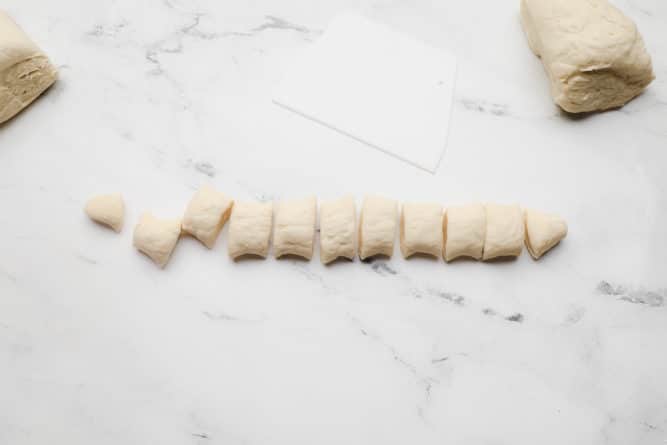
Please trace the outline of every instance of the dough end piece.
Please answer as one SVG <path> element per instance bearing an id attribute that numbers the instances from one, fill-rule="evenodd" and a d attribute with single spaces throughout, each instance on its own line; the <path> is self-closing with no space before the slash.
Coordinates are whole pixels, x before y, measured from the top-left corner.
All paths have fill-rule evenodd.
<path id="1" fill-rule="evenodd" d="M 88 200 L 85 206 L 85 212 L 91 220 L 107 226 L 111 228 L 116 232 L 121 232 L 124 220 L 124 202 L 121 193 L 115 193 L 113 194 L 101 195 L 95 196 Z"/>
<path id="2" fill-rule="evenodd" d="M 526 209 L 524 213 L 526 232 L 525 242 L 527 249 L 532 257 L 536 260 L 541 257 L 567 236 L 568 228 L 566 221 L 559 216 L 530 209 Z"/>

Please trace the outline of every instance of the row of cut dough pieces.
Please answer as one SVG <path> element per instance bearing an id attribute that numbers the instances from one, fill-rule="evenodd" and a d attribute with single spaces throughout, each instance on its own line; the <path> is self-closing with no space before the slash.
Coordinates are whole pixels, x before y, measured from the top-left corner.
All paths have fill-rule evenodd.
<path id="1" fill-rule="evenodd" d="M 400 245 L 404 258 L 419 253 L 436 256 L 444 255 L 446 262 L 462 256 L 485 260 L 497 257 L 520 255 L 524 241 L 532 256 L 537 259 L 559 242 L 567 234 L 567 225 L 561 218 L 533 210 L 523 211 L 516 205 L 478 204 L 450 207 L 444 212 L 440 204 L 404 203 L 400 221 Z M 134 245 L 161 266 L 165 266 L 182 232 L 191 234 L 208 247 L 212 248 L 222 228 L 231 215 L 228 246 L 230 257 L 235 258 L 244 255 L 268 256 L 273 222 L 273 202 L 234 202 L 223 194 L 205 185 L 192 198 L 182 219 L 158 219 L 148 213 L 143 214 L 134 232 Z M 316 197 L 281 202 L 276 209 L 273 237 L 275 256 L 297 255 L 308 259 L 312 258 L 317 208 Z M 326 264 L 340 257 L 352 259 L 356 254 L 356 211 L 353 197 L 337 199 L 320 203 L 320 249 L 322 262 Z M 380 197 L 372 196 L 364 198 L 358 231 L 358 247 L 361 260 L 376 255 L 392 256 L 394 249 L 398 205 L 396 201 Z M 92 198 L 85 207 L 90 217 L 119 231 L 122 226 L 124 208 L 121 195 L 106 195 Z"/>

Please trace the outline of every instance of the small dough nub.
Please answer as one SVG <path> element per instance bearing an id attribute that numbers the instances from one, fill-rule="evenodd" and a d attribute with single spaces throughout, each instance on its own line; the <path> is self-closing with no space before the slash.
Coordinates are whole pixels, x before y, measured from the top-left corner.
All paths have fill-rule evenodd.
<path id="1" fill-rule="evenodd" d="M 320 256 L 322 264 L 327 264 L 340 257 L 353 259 L 355 255 L 356 211 L 354 200 L 350 195 L 336 200 L 324 201 L 320 204 Z"/>
<path id="2" fill-rule="evenodd" d="M 445 241 L 445 260 L 448 262 L 459 257 L 469 257 L 477 260 L 481 259 L 483 254 L 486 231 L 486 213 L 484 205 L 477 203 L 458 206 L 451 206 L 446 209 L 445 217 L 443 223 L 443 229 Z"/>
<path id="3" fill-rule="evenodd" d="M 136 226 L 134 231 L 133 244 L 139 251 L 150 257 L 159 267 L 164 268 L 168 261 L 179 239 L 181 232 L 181 219 L 160 219 L 156 218 L 151 214 L 146 212 L 141 217 L 139 222 Z"/>
<path id="4" fill-rule="evenodd" d="M 222 193 L 207 185 L 205 185 L 198 190 L 190 201 L 183 217 L 182 227 L 183 231 L 195 237 L 210 249 L 214 246 L 220 232 L 230 215 L 233 204 L 232 200 Z"/>
<path id="5" fill-rule="evenodd" d="M 404 258 L 407 258 L 414 254 L 419 253 L 440 257 L 443 249 L 443 234 L 442 230 L 443 222 L 443 212 L 441 204 L 429 203 L 404 203 L 402 207 L 400 226 L 400 247 Z"/>
<path id="6" fill-rule="evenodd" d="M 108 226 L 118 233 L 122 230 L 124 219 L 124 204 L 122 196 L 119 192 L 112 194 L 95 196 L 88 200 L 85 206 L 85 211 L 89 218 L 96 222 Z"/>
<path id="7" fill-rule="evenodd" d="M 525 244 L 531 256 L 536 260 L 538 259 L 562 240 L 567 235 L 568 227 L 566 221 L 559 216 L 530 209 L 526 209 L 524 213 L 525 220 L 526 234 Z"/>
<path id="8" fill-rule="evenodd" d="M 359 256 L 361 260 L 378 255 L 383 255 L 389 257 L 393 254 L 396 231 L 397 219 L 397 201 L 377 196 L 367 196 L 364 200 L 360 216 L 359 229 Z"/>
<path id="9" fill-rule="evenodd" d="M 231 258 L 235 259 L 244 255 L 253 255 L 266 258 L 269 250 L 273 216 L 273 202 L 235 202 L 231 213 L 228 236 L 228 252 Z"/>
<path id="10" fill-rule="evenodd" d="M 280 202 L 277 207 L 275 219 L 274 236 L 274 256 L 278 258 L 285 255 L 295 255 L 310 260 L 313 253 L 313 249 L 317 209 L 317 199 L 313 196 L 301 199 Z"/>
<path id="11" fill-rule="evenodd" d="M 524 240 L 524 222 L 522 212 L 518 205 L 510 205 L 486 204 L 486 232 L 483 256 L 483 260 L 487 260 L 498 257 L 510 257 L 519 256 L 523 248 Z"/>

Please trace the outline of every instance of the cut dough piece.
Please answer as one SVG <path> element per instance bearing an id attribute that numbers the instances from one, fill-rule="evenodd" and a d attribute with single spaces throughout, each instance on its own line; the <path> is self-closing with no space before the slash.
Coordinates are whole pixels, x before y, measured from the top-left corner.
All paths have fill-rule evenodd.
<path id="1" fill-rule="evenodd" d="M 273 214 L 273 202 L 236 202 L 233 207 L 230 220 L 228 239 L 228 251 L 231 258 L 235 259 L 244 255 L 256 255 L 264 258 L 268 255 L 271 234 Z"/>
<path id="2" fill-rule="evenodd" d="M 151 213 L 144 213 L 141 217 L 139 222 L 136 226 L 134 232 L 133 244 L 138 250 L 151 258 L 156 264 L 162 268 L 166 265 L 179 239 L 181 232 L 181 219 L 161 219 L 155 218 Z"/>
<path id="3" fill-rule="evenodd" d="M 217 238 L 222 228 L 228 219 L 234 202 L 225 195 L 206 185 L 202 187 L 195 193 L 188 206 L 183 217 L 182 227 L 183 231 L 195 237 L 210 249 L 214 246 Z"/>
<path id="4" fill-rule="evenodd" d="M 486 233 L 486 211 L 482 204 L 475 203 L 475 204 L 448 207 L 446 211 L 443 226 L 445 241 L 445 260 L 448 262 L 456 258 L 464 256 L 473 258 L 477 260 L 482 258 Z"/>
<path id="5" fill-rule="evenodd" d="M 312 258 L 317 209 L 317 201 L 314 196 L 307 198 L 282 202 L 278 205 L 276 213 L 274 233 L 274 256 L 278 258 L 285 255 L 296 255 L 308 259 Z"/>
<path id="6" fill-rule="evenodd" d="M 7 13 L 0 11 L 0 123 L 7 121 L 26 107 L 50 86 L 54 83 L 57 77 L 57 71 L 47 57 L 11 18 Z"/>
<path id="7" fill-rule="evenodd" d="M 498 257 L 505 257 L 520 256 L 524 242 L 524 225 L 523 216 L 520 208 L 516 205 L 508 205 L 486 204 L 486 229 L 483 259 L 487 260 Z"/>
<path id="8" fill-rule="evenodd" d="M 651 59 L 645 48 L 642 38 L 633 22 L 606 0 L 521 0 L 521 21 L 531 49 L 541 59 L 551 83 L 551 92 L 555 102 L 566 111 L 576 113 L 613 108 L 623 105 L 636 96 L 654 79 Z"/>
<path id="9" fill-rule="evenodd" d="M 443 210 L 441 205 L 430 203 L 403 203 L 400 224 L 400 247 L 404 258 L 407 258 L 414 254 L 419 253 L 440 257 L 443 249 Z"/>
<path id="10" fill-rule="evenodd" d="M 124 219 L 124 204 L 122 196 L 119 192 L 114 194 L 99 195 L 92 198 L 85 204 L 85 213 L 94 221 L 108 226 L 117 232 L 121 231 Z"/>
<path id="11" fill-rule="evenodd" d="M 562 218 L 556 215 L 545 213 L 530 209 L 526 209 L 524 213 L 525 220 L 526 234 L 525 244 L 529 252 L 534 259 L 538 259 L 545 253 L 561 241 L 567 234 L 568 229 L 567 224 Z"/>
<path id="12" fill-rule="evenodd" d="M 354 198 L 347 196 L 336 200 L 325 201 L 320 204 L 320 256 L 322 264 L 327 264 L 340 257 L 353 259 L 355 255 L 356 213 Z"/>
<path id="13" fill-rule="evenodd" d="M 383 255 L 389 257 L 393 254 L 396 231 L 397 209 L 397 202 L 393 200 L 377 196 L 369 196 L 364 199 L 361 212 L 359 227 L 359 256 L 361 260 L 377 255 Z"/>

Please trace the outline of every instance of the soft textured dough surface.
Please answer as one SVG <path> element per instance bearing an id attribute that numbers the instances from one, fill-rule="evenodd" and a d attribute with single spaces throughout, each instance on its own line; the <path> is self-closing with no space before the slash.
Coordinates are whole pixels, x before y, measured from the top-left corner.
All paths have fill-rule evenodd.
<path id="1" fill-rule="evenodd" d="M 619 10 L 606 0 L 521 0 L 521 21 L 531 49 L 541 59 L 551 84 L 551 92 L 555 102 L 566 111 L 576 113 L 620 107 L 639 94 L 654 78 L 651 60 L 635 24 Z"/>
<path id="2" fill-rule="evenodd" d="M 57 77 L 57 71 L 48 58 L 13 20 L 4 11 L 0 11 L 0 123 L 7 121 L 26 107 L 50 86 L 54 83 Z"/>
<path id="3" fill-rule="evenodd" d="M 356 222 L 356 212 L 354 200 L 350 195 L 342 198 L 334 200 L 321 202 L 320 207 L 320 256 L 322 264 L 327 264 L 340 257 L 353 259 L 356 252 L 355 244 Z"/>
<path id="4" fill-rule="evenodd" d="M 361 260 L 377 255 L 383 255 L 389 257 L 393 256 L 394 245 L 396 233 L 397 219 L 397 201 L 377 196 L 367 196 L 363 201 L 359 225 L 359 256 Z"/>
<path id="5" fill-rule="evenodd" d="M 89 218 L 99 223 L 108 226 L 118 233 L 122 230 L 124 219 L 124 201 L 120 193 L 113 193 L 115 194 L 100 195 L 93 197 L 86 202 L 85 211 Z"/>
<path id="6" fill-rule="evenodd" d="M 138 250 L 151 258 L 156 264 L 162 268 L 167 264 L 181 234 L 181 219 L 159 219 L 148 213 L 144 213 L 141 217 L 139 222 L 135 227 L 133 239 L 133 244 Z"/>
<path id="7" fill-rule="evenodd" d="M 443 220 L 443 210 L 441 205 L 433 203 L 403 203 L 400 224 L 400 246 L 403 257 L 406 258 L 418 253 L 440 257 L 443 249 L 443 234 L 442 230 Z"/>
<path id="8" fill-rule="evenodd" d="M 232 209 L 233 201 L 224 194 L 207 185 L 205 185 L 198 190 L 193 197 L 187 207 L 183 217 L 182 227 L 183 231 L 193 236 L 203 243 L 209 249 L 213 247 L 222 228 L 228 219 Z"/>
<path id="9" fill-rule="evenodd" d="M 531 209 L 526 209 L 524 213 L 526 233 L 525 243 L 529 252 L 534 259 L 538 259 L 562 240 L 567 234 L 568 229 L 566 221 L 557 215 L 550 214 Z"/>
<path id="10" fill-rule="evenodd" d="M 253 255 L 265 258 L 268 254 L 269 249 L 273 217 L 273 202 L 235 202 L 232 211 L 230 219 L 228 235 L 228 252 L 231 258 L 235 259 L 244 255 Z"/>
<path id="11" fill-rule="evenodd" d="M 524 240 L 524 221 L 522 212 L 518 205 L 485 204 L 486 216 L 486 229 L 483 256 L 483 260 L 487 260 L 498 257 L 508 257 L 519 256 L 523 248 Z"/>
<path id="12" fill-rule="evenodd" d="M 309 260 L 312 256 L 313 252 L 314 237 L 317 212 L 317 199 L 313 196 L 308 198 L 279 202 L 276 212 L 274 232 L 274 256 L 278 258 L 285 255 L 294 255 L 302 257 Z"/>
<path id="13" fill-rule="evenodd" d="M 445 260 L 450 261 L 460 257 L 470 257 L 478 260 L 482 258 L 485 240 L 486 230 L 486 211 L 482 204 L 475 203 L 461 206 L 451 206 L 447 208 L 443 224 L 443 229 L 445 241 Z"/>

